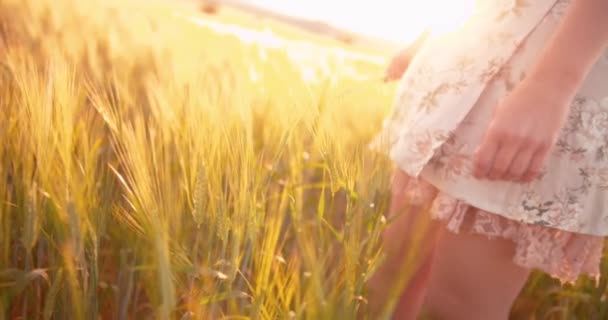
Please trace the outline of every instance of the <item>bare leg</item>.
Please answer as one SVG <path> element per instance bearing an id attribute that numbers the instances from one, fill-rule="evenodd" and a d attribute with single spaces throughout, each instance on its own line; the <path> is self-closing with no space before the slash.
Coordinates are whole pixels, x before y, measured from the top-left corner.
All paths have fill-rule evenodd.
<path id="1" fill-rule="evenodd" d="M 431 267 L 433 263 L 433 252 L 427 252 L 427 255 L 419 266 L 416 272 L 408 283 L 405 289 L 401 295 L 392 315 L 392 319 L 397 320 L 416 319 L 419 315 L 424 302 L 425 295 L 428 287 L 431 273 Z"/>
<path id="2" fill-rule="evenodd" d="M 511 306 L 523 287 L 529 275 L 530 271 L 514 264 L 512 260 L 515 252 L 514 242 L 502 239 L 491 240 L 485 236 L 472 234 L 456 234 L 446 231 L 438 243 L 426 300 L 426 305 L 430 312 L 436 319 L 447 320 L 504 320 L 508 319 Z"/>
<path id="3" fill-rule="evenodd" d="M 376 312 L 384 307 L 393 291 L 399 282 L 398 278 L 407 272 L 411 274 L 402 292 L 394 292 L 400 295 L 393 312 L 393 318 L 401 320 L 416 319 L 421 308 L 430 274 L 433 253 L 440 231 L 439 224 L 433 221 L 429 215 L 427 209 L 429 202 L 423 200 L 431 200 L 435 195 L 430 193 L 413 203 L 405 192 L 409 181 L 408 176 L 398 170 L 395 175 L 392 188 L 393 192 L 389 218 L 390 222 L 383 234 L 383 247 L 386 259 L 382 266 L 378 269 L 369 283 L 371 308 Z"/>

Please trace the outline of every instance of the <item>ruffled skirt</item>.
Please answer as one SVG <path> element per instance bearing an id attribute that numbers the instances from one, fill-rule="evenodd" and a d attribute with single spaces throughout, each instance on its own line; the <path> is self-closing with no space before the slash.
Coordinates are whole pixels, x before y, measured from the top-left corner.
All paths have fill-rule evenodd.
<path id="1" fill-rule="evenodd" d="M 475 148 L 479 146 L 493 117 L 496 106 L 523 80 L 560 24 L 572 0 L 543 0 L 527 2 L 493 0 L 484 2 L 463 27 L 449 34 L 432 37 L 414 58 L 400 85 L 393 112 L 385 124 L 385 128 L 373 145 L 375 149 L 388 154 L 398 168 L 412 177 L 407 188 L 413 199 L 431 207 L 433 217 L 442 221 L 451 232 L 480 234 L 492 238 L 502 238 L 515 242 L 514 264 L 531 269 L 538 269 L 566 282 L 573 282 L 580 274 L 598 277 L 604 244 L 604 236 L 608 235 L 608 107 L 608 50 L 592 69 L 573 102 L 567 123 L 560 134 L 558 143 L 546 163 L 542 176 L 530 183 L 522 184 L 504 181 L 477 180 L 472 173 Z"/>
<path id="2" fill-rule="evenodd" d="M 459 233 L 471 233 L 483 235 L 492 238 L 501 238 L 513 241 L 516 249 L 513 259 L 514 263 L 524 268 L 540 270 L 564 282 L 575 282 L 580 275 L 584 274 L 596 279 L 601 275 L 599 268 L 601 261 L 605 241 L 603 237 L 570 232 L 538 225 L 528 224 L 507 219 L 499 215 L 475 208 L 463 201 L 454 198 L 421 179 L 409 178 L 406 189 L 406 194 L 412 203 L 418 205 L 430 205 L 432 217 L 441 221 L 450 232 Z"/>

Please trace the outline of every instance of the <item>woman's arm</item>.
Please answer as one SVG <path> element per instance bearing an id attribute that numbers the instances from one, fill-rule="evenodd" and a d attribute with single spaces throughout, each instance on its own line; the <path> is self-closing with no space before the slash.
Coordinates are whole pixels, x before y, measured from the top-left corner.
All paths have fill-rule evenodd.
<path id="1" fill-rule="evenodd" d="M 405 48 L 399 52 L 393 57 L 386 70 L 384 78 L 385 81 L 391 81 L 400 79 L 406 70 L 409 64 L 414 56 L 420 48 L 426 41 L 429 35 L 429 31 L 425 31 L 410 45 Z"/>
<path id="2" fill-rule="evenodd" d="M 573 0 L 565 14 L 562 21 L 555 34 L 545 48 L 537 63 L 530 72 L 530 78 L 553 83 L 570 94 L 574 94 L 594 64 L 599 58 L 608 45 L 608 0 Z"/>
<path id="3" fill-rule="evenodd" d="M 476 154 L 474 164 L 474 175 L 481 179 L 521 181 L 528 182 L 538 177 L 552 149 L 567 118 L 572 100 L 591 69 L 608 45 L 608 0 L 573 0 L 558 28 L 529 74 L 501 103 L 497 108 L 494 117 Z"/>

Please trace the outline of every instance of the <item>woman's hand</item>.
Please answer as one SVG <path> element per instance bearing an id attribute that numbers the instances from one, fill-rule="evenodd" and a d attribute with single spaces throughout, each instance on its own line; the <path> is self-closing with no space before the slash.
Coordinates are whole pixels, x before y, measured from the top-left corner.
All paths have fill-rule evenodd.
<path id="1" fill-rule="evenodd" d="M 572 1 L 555 33 L 548 43 L 530 72 L 529 78 L 523 81 L 499 106 L 485 138 L 476 154 L 474 174 L 479 178 L 500 179 L 527 182 L 537 177 L 551 150 L 566 119 L 571 101 L 578 87 L 582 83 L 593 66 L 608 45 L 608 0 L 587 0 L 585 1 Z"/>
<path id="2" fill-rule="evenodd" d="M 408 47 L 397 54 L 393 57 L 388 66 L 385 72 L 384 81 L 386 82 L 399 80 L 403 75 L 407 69 L 414 55 L 416 50 L 412 47 Z"/>
<path id="3" fill-rule="evenodd" d="M 409 66 L 410 63 L 418 51 L 424 44 L 430 36 L 430 31 L 426 30 L 420 34 L 420 35 L 413 43 L 398 53 L 393 57 L 386 70 L 384 78 L 385 82 L 399 80 L 403 75 Z"/>
<path id="4" fill-rule="evenodd" d="M 475 155 L 474 168 L 474 176 L 480 179 L 501 180 L 519 182 L 529 182 L 538 177 L 547 158 L 555 144 L 562 127 L 566 121 L 575 90 L 564 82 L 551 77 L 552 79 L 533 78 L 524 80 L 514 90 L 498 107 L 483 140 Z"/>

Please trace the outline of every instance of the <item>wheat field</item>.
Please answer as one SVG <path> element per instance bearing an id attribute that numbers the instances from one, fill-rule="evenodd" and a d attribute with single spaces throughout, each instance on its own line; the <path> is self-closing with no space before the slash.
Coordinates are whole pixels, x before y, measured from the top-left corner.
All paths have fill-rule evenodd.
<path id="1" fill-rule="evenodd" d="M 386 53 L 347 46 L 273 23 L 234 13 L 211 17 L 202 15 L 189 6 L 153 1 L 0 0 L 0 319 L 345 319 L 366 318 L 366 281 L 382 259 L 379 236 L 387 221 L 383 215 L 388 205 L 391 165 L 383 156 L 370 152 L 368 145 L 389 110 L 395 88 L 379 81 Z M 599 284 L 583 278 L 575 285 L 564 286 L 542 274 L 534 274 L 514 308 L 512 319 L 608 319 L 607 263 Z M 404 265 L 403 278 L 412 266 Z"/>

